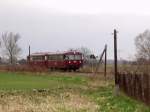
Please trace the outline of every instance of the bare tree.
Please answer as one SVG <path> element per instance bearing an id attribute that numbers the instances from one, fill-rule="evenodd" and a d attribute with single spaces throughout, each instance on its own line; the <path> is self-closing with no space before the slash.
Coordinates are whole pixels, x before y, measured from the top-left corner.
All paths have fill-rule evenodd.
<path id="1" fill-rule="evenodd" d="M 150 61 L 150 31 L 148 30 L 145 31 L 137 36 L 135 39 L 135 43 L 137 51 L 136 57 L 141 60 L 141 59 L 146 61 Z"/>
<path id="2" fill-rule="evenodd" d="M 136 55 L 137 61 L 136 60 L 137 65 L 136 72 L 142 72 L 146 73 L 150 72 L 150 65 L 149 67 L 150 63 L 150 30 L 145 30 L 144 32 L 138 35 L 135 39 L 135 43 L 137 51 Z"/>
<path id="3" fill-rule="evenodd" d="M 18 41 L 20 38 L 19 34 L 15 34 L 11 32 L 6 32 L 2 34 L 2 41 L 1 41 L 3 49 L 4 52 L 3 52 L 7 57 L 8 55 L 9 60 L 11 64 L 15 63 L 17 59 L 19 54 L 20 54 L 21 50 L 21 49 L 18 45 Z"/>
<path id="4" fill-rule="evenodd" d="M 80 47 L 82 48 L 78 48 L 77 51 L 80 51 L 83 55 L 85 59 L 88 58 L 89 54 L 90 56 L 91 54 L 92 53 L 90 49 L 86 47 Z"/>

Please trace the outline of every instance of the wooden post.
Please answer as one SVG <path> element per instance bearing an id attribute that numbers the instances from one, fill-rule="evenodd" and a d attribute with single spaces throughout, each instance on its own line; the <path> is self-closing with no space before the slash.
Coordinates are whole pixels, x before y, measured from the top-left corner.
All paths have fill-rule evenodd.
<path id="1" fill-rule="evenodd" d="M 106 50 L 105 51 L 106 47 L 106 44 L 105 47 L 101 55 L 97 65 L 95 71 L 95 76 L 98 71 L 98 68 L 102 60 L 104 54 Z"/>
<path id="2" fill-rule="evenodd" d="M 118 71 L 117 58 L 117 32 L 115 28 L 114 31 L 114 68 L 115 82 L 115 89 L 114 93 L 115 91 L 115 96 L 118 96 L 119 92 L 119 84 L 118 80 L 119 82 L 118 77 Z"/>
<path id="3" fill-rule="evenodd" d="M 105 66 L 104 75 L 106 81 L 107 69 L 107 45 L 105 45 Z"/>

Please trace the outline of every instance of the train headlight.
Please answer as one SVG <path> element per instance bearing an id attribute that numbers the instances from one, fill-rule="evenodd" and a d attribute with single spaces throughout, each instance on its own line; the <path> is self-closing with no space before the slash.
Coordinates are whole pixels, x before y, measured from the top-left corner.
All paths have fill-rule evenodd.
<path id="1" fill-rule="evenodd" d="M 71 62 L 72 61 L 69 61 L 69 65 Z"/>

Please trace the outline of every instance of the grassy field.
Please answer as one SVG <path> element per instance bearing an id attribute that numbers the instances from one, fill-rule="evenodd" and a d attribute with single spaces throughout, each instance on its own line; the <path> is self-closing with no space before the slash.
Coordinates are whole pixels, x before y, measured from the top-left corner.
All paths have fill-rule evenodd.
<path id="1" fill-rule="evenodd" d="M 150 107 L 145 106 L 141 103 L 131 99 L 127 97 L 121 93 L 120 96 L 116 97 L 113 94 L 113 88 L 114 86 L 113 81 L 111 78 L 104 82 L 104 78 L 100 76 L 92 78 L 87 74 L 71 73 L 62 73 L 58 72 L 46 73 L 19 73 L 1 72 L 0 75 L 0 112 L 150 112 Z"/>

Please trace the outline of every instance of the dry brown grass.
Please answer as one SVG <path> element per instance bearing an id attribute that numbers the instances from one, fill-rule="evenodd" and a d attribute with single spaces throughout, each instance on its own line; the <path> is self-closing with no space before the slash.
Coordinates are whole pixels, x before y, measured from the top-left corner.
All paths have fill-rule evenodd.
<path id="1" fill-rule="evenodd" d="M 87 73 L 95 73 L 96 67 L 96 66 L 92 68 L 91 66 L 82 66 L 84 67 L 80 68 L 80 72 Z M 98 67 L 97 72 L 97 73 L 102 74 L 104 74 L 104 64 L 102 64 Z M 107 73 L 109 74 L 113 74 L 113 65 L 107 65 Z"/>
<path id="2" fill-rule="evenodd" d="M 96 112 L 98 106 L 96 104 L 86 97 L 79 95 L 81 94 L 76 94 L 69 92 L 65 92 L 67 93 L 62 93 L 58 96 L 52 95 L 45 95 L 47 96 L 40 95 L 34 94 L 36 95 L 31 95 L 31 96 L 19 94 L 13 95 L 8 95 L 1 97 L 0 102 L 0 112 L 78 112 L 82 111 L 91 112 Z"/>
<path id="3" fill-rule="evenodd" d="M 43 66 L 39 66 L 26 64 L 24 65 L 12 65 L 14 66 L 10 65 L 0 65 L 0 71 L 4 71 L 17 72 L 48 72 L 48 69 L 47 68 Z"/>

